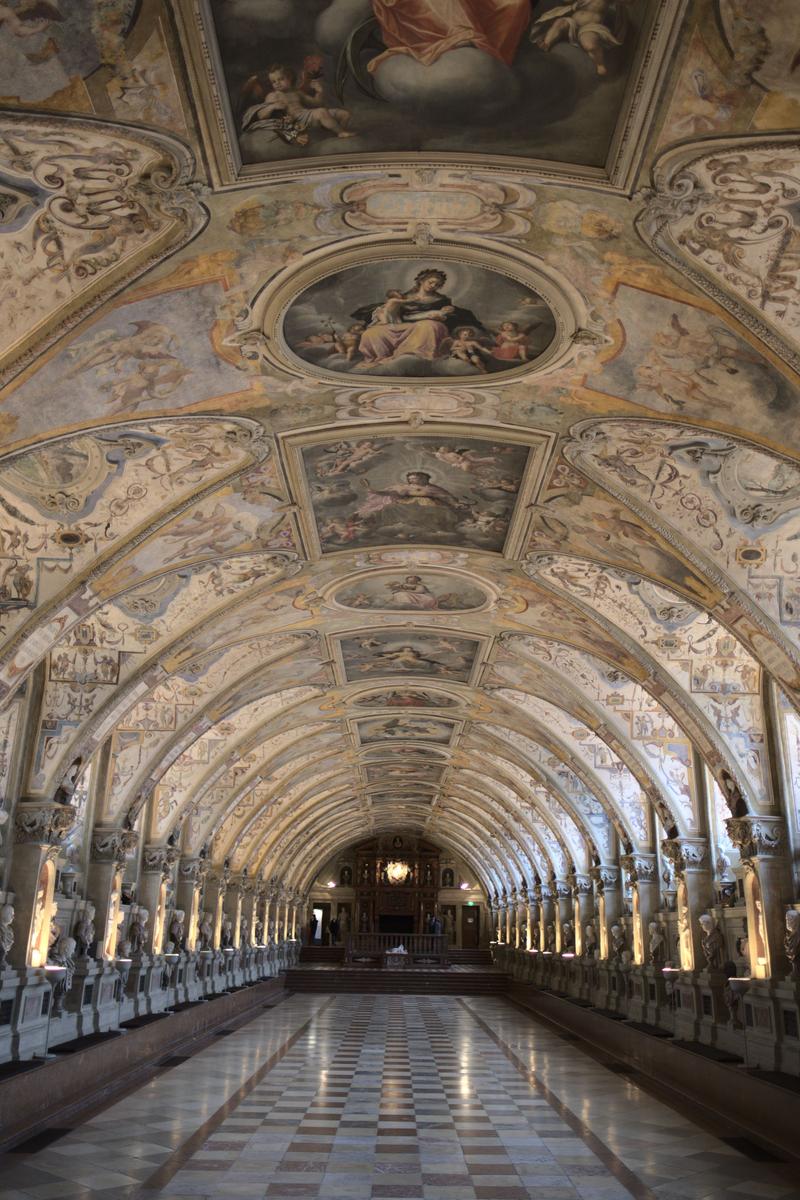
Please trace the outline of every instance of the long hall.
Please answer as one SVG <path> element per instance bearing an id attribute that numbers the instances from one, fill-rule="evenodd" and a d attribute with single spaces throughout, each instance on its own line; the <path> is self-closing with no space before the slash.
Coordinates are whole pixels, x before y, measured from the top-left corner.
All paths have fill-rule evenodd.
<path id="1" fill-rule="evenodd" d="M 204 1200 L 378 1200 L 627 1200 L 718 1200 L 777 1199 L 800 1196 L 796 1163 L 773 1161 L 734 1129 L 666 1098 L 608 1056 L 595 1056 L 503 998 L 356 996 L 293 996 L 180 1063 L 163 1070 L 142 1087 L 71 1129 L 59 1130 L 0 1159 L 0 1200 L 172 1200 L 189 1196 Z"/>
<path id="2" fill-rule="evenodd" d="M 800 0 L 0 0 L 0 1200 L 365 1197 L 731 1200 L 796 1196 L 800 1114 Z"/>

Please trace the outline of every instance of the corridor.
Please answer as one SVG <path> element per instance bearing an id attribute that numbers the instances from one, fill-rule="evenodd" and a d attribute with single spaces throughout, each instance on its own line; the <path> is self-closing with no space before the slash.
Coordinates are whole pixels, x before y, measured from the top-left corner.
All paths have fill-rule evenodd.
<path id="1" fill-rule="evenodd" d="M 0 1159 L 0 1200 L 157 1200 L 189 1196 L 220 1200 L 287 1200 L 291 1198 L 469 1200 L 649 1200 L 737 1200 L 800 1197 L 796 1165 L 756 1161 L 757 1148 L 736 1140 L 735 1131 L 702 1126 L 639 1088 L 636 1083 L 498 997 L 293 996 L 189 1058 L 176 1061 L 136 1091 L 69 1131 L 52 1131 Z"/>

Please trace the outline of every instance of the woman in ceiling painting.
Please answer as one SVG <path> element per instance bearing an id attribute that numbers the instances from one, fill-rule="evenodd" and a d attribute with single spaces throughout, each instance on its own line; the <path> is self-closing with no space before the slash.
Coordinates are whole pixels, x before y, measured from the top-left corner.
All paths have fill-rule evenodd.
<path id="1" fill-rule="evenodd" d="M 387 362 L 408 354 L 430 360 L 449 354 L 455 332 L 461 327 L 471 327 L 483 332 L 484 326 L 471 310 L 453 305 L 449 297 L 441 291 L 448 276 L 438 269 L 424 269 L 415 276 L 413 286 L 404 292 L 392 290 L 384 300 L 361 307 L 353 312 L 353 318 L 367 326 L 360 335 L 358 350 L 365 368 Z"/>
<path id="2" fill-rule="evenodd" d="M 447 52 L 465 46 L 471 46 L 483 51 L 510 66 L 531 18 L 530 0 L 398 0 L 373 0 L 373 8 L 387 50 L 368 64 L 373 73 L 381 63 L 393 55 L 406 54 L 428 67 Z"/>

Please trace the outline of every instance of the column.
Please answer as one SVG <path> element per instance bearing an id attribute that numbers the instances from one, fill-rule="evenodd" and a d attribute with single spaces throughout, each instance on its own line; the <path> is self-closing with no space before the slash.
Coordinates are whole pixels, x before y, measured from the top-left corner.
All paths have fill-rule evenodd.
<path id="1" fill-rule="evenodd" d="M 619 868 L 612 865 L 602 865 L 590 868 L 590 876 L 595 883 L 598 906 L 598 919 L 599 959 L 608 960 L 611 956 L 611 927 L 618 923 L 621 912 L 622 900 Z"/>
<path id="2" fill-rule="evenodd" d="M 555 928 L 555 917 L 554 894 L 553 888 L 550 883 L 540 884 L 541 899 L 540 950 L 549 952 L 555 950 L 556 945 Z"/>
<path id="3" fill-rule="evenodd" d="M 269 901 L 268 886 L 264 880 L 258 880 L 256 884 L 255 916 L 254 925 L 254 936 L 255 944 L 263 946 L 267 944 L 269 913 Z"/>
<path id="4" fill-rule="evenodd" d="M 713 877 L 708 841 L 704 838 L 679 837 L 663 840 L 662 847 L 663 854 L 673 865 L 677 882 L 677 900 L 680 966 L 683 971 L 700 970 L 706 965 L 702 949 L 699 916 L 714 904 Z"/>
<path id="5" fill-rule="evenodd" d="M 594 891 L 591 876 L 575 873 L 571 878 L 573 905 L 573 917 L 575 929 L 575 954 L 583 954 L 585 949 L 585 928 L 593 920 L 594 898 Z"/>
<path id="6" fill-rule="evenodd" d="M 270 946 L 274 947 L 279 939 L 278 928 L 278 889 L 275 881 L 271 881 L 268 885 L 266 910 L 267 916 L 267 936 Z"/>
<path id="7" fill-rule="evenodd" d="M 534 936 L 533 929 L 534 923 L 535 901 L 526 888 L 525 897 L 525 939 L 524 948 L 529 951 L 534 948 Z"/>
<path id="8" fill-rule="evenodd" d="M 510 927 L 511 939 L 510 944 L 513 949 L 518 949 L 520 944 L 520 923 L 519 914 L 520 896 L 518 891 L 514 890 L 511 895 L 510 902 L 510 912 L 511 918 Z"/>
<path id="9" fill-rule="evenodd" d="M 729 836 L 739 852 L 745 871 L 745 892 L 752 978 L 781 978 L 790 972 L 791 966 L 784 951 L 785 919 L 786 906 L 794 902 L 787 848 L 786 826 L 782 817 L 749 816 L 727 819 L 726 826 Z"/>
<path id="10" fill-rule="evenodd" d="M 184 857 L 179 860 L 177 879 L 177 906 L 187 914 L 186 935 L 186 950 L 193 953 L 198 947 L 198 936 L 201 894 L 207 871 L 207 864 L 205 859 L 198 857 Z"/>
<path id="11" fill-rule="evenodd" d="M 503 942 L 510 948 L 512 944 L 512 902 L 508 895 L 504 891 L 503 898 L 503 923 L 504 933 Z"/>
<path id="12" fill-rule="evenodd" d="M 13 927 L 14 941 L 10 955 L 11 963 L 16 966 L 44 967 L 48 957 L 57 858 L 63 843 L 76 818 L 76 811 L 67 805 L 27 802 L 19 802 L 15 812 L 15 843 L 8 889 L 15 894 Z"/>
<path id="13" fill-rule="evenodd" d="M 242 913 L 242 903 L 243 889 L 246 883 L 246 877 L 237 874 L 230 876 L 223 900 L 223 915 L 224 935 L 221 939 L 227 948 L 239 949 L 240 939 Z"/>
<path id="14" fill-rule="evenodd" d="M 620 864 L 628 874 L 632 885 L 633 905 L 632 919 L 633 929 L 633 962 L 638 965 L 643 965 L 647 962 L 649 942 L 648 926 L 659 905 L 659 882 L 657 858 L 655 854 L 637 852 L 621 857 Z"/>
<path id="15" fill-rule="evenodd" d="M 122 829 L 106 829 L 97 827 L 92 831 L 87 886 L 87 893 L 95 908 L 95 920 L 98 937 L 96 958 L 112 960 L 116 957 L 121 911 L 121 891 L 126 859 L 138 842 L 138 833 Z"/>
<path id="16" fill-rule="evenodd" d="M 167 885 L 174 865 L 179 855 L 177 848 L 160 844 L 151 844 L 144 847 L 142 858 L 138 894 L 138 903 L 148 911 L 149 921 L 144 948 L 144 952 L 151 955 L 160 955 L 163 951 L 166 917 L 166 907 Z"/>
<path id="17" fill-rule="evenodd" d="M 218 950 L 221 945 L 223 910 L 229 875 L 227 868 L 223 865 L 220 869 L 212 867 L 207 876 L 204 894 L 204 908 L 210 913 L 212 929 L 212 950 Z"/>
<path id="18" fill-rule="evenodd" d="M 552 880 L 552 886 L 556 900 L 556 949 L 559 953 L 567 948 L 564 943 L 563 929 L 566 923 L 572 923 L 572 890 L 569 884 L 562 880 Z"/>
<path id="19" fill-rule="evenodd" d="M 526 950 L 528 947 L 528 900 L 527 887 L 523 884 L 517 895 L 517 906 L 516 937 L 515 941 L 516 949 Z"/>
<path id="20" fill-rule="evenodd" d="M 279 943 L 284 943 L 288 937 L 289 914 L 288 891 L 283 885 L 279 885 L 277 900 L 277 930 L 276 935 Z"/>
<path id="21" fill-rule="evenodd" d="M 501 944 L 503 940 L 502 925 L 502 912 L 501 903 L 499 895 L 495 893 L 492 906 L 493 920 L 493 926 L 495 934 L 495 941 Z"/>
<path id="22" fill-rule="evenodd" d="M 257 913 L 258 896 L 256 883 L 248 878 L 245 870 L 242 874 L 242 882 L 241 889 L 242 895 L 238 943 L 248 947 L 255 945 L 255 924 Z"/>

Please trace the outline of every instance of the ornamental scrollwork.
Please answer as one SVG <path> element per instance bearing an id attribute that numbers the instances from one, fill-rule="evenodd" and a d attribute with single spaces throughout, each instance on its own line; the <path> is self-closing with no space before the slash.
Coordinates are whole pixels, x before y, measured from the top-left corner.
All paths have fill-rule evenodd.
<path id="1" fill-rule="evenodd" d="M 53 804 L 26 803 L 22 802 L 17 807 L 15 814 L 15 842 L 20 843 L 34 843 L 55 848 L 60 847 L 77 819 L 77 810 L 68 806 Z"/>
<path id="2" fill-rule="evenodd" d="M 106 298 L 186 242 L 203 227 L 208 215 L 188 183 L 196 165 L 186 146 L 170 136 L 101 121 L 5 111 L 0 118 L 0 168 L 24 182 L 27 202 L 21 209 L 18 195 L 0 199 L 0 268 L 14 281 L 0 296 L 0 360 L 8 362 L 8 371 L 0 371 L 2 384 L 28 364 L 37 352 L 84 318 Z"/>
<path id="3" fill-rule="evenodd" d="M 653 174 L 654 186 L 640 194 L 646 203 L 635 222 L 640 235 L 658 254 L 717 300 L 794 368 L 800 368 L 800 232 L 795 218 L 800 197 L 800 141 L 794 133 L 697 142 L 668 151 L 656 164 Z"/>

